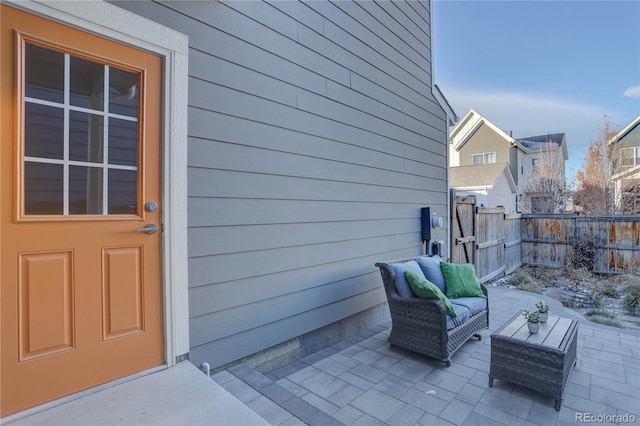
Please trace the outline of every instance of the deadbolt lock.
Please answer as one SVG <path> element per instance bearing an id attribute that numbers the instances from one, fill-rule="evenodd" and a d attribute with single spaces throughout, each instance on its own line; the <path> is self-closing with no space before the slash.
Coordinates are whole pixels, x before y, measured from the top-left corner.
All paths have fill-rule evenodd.
<path id="1" fill-rule="evenodd" d="M 158 207 L 157 203 L 152 201 L 145 203 L 145 210 L 148 212 L 153 212 L 157 211 Z"/>

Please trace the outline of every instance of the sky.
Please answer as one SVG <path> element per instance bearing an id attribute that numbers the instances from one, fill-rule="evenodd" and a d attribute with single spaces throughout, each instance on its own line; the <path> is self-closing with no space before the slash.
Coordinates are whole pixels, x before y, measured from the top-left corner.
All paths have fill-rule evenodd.
<path id="1" fill-rule="evenodd" d="M 640 114 L 640 1 L 478 1 L 433 0 L 433 35 L 434 79 L 460 119 L 472 108 L 503 130 L 512 131 L 514 138 L 552 133 L 565 133 L 570 157 L 566 164 L 567 178 L 574 183 L 576 171 L 582 168 L 588 145 L 597 138 L 604 125 L 604 115 L 620 130 Z"/>

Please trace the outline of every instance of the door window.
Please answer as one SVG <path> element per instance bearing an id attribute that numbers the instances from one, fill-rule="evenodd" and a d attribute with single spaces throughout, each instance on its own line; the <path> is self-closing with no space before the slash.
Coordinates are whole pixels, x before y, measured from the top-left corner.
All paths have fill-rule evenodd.
<path id="1" fill-rule="evenodd" d="M 24 41 L 23 87 L 24 138 L 23 153 L 23 215 L 138 215 L 140 115 L 139 96 L 141 73 L 110 64 L 28 41 Z"/>

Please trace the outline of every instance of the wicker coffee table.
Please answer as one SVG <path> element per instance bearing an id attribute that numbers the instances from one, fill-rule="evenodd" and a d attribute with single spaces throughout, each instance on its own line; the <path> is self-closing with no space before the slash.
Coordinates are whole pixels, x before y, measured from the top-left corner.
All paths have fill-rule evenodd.
<path id="1" fill-rule="evenodd" d="M 538 333 L 531 334 L 521 311 L 513 317 L 499 329 L 491 335 L 491 358 L 489 378 L 489 386 L 493 386 L 494 379 L 501 379 L 533 389 L 554 398 L 556 410 L 560 410 L 563 394 L 570 372 L 576 362 L 577 333 L 578 327 L 577 321 L 550 315 L 547 322 L 542 324 Z"/>

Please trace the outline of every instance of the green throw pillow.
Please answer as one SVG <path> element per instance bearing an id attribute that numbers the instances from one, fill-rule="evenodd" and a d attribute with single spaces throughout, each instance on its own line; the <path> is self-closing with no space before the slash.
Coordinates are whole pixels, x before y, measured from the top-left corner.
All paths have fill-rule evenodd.
<path id="1" fill-rule="evenodd" d="M 472 297 L 486 297 L 482 291 L 480 283 L 476 275 L 475 269 L 472 264 L 454 264 L 441 261 L 440 266 L 444 276 L 446 287 L 446 296 L 449 298 Z"/>
<path id="2" fill-rule="evenodd" d="M 443 302 L 449 315 L 455 318 L 457 315 L 451 303 L 437 286 L 426 279 L 410 271 L 405 271 L 405 275 L 410 286 L 414 293 L 419 297 L 423 298 L 438 299 Z"/>

